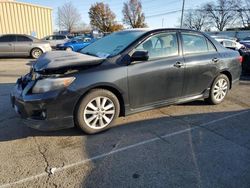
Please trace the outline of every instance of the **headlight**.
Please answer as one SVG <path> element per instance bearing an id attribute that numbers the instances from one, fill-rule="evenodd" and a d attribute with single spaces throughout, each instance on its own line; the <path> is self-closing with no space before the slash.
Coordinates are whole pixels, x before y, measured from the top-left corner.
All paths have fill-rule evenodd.
<path id="1" fill-rule="evenodd" d="M 59 89 L 64 88 L 70 85 L 75 79 L 75 77 L 67 77 L 65 78 L 48 78 L 40 80 L 38 80 L 32 89 L 32 93 L 42 93 L 50 91 Z"/>

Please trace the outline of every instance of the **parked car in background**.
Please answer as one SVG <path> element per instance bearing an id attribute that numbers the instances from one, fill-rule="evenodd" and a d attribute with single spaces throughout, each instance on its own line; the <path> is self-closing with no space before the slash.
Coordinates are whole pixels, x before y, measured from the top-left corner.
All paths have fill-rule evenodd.
<path id="1" fill-rule="evenodd" d="M 224 100 L 228 92 L 239 79 L 241 72 L 241 57 L 237 51 L 227 49 L 205 34 L 197 31 L 181 29 L 132 29 L 113 33 L 92 43 L 81 50 L 80 53 L 64 51 L 55 51 L 45 54 L 40 57 L 26 76 L 19 78 L 11 96 L 11 102 L 17 113 L 21 115 L 27 125 L 42 130 L 53 130 L 77 126 L 87 133 L 91 134 L 99 132 L 109 128 L 117 117 L 126 115 L 171 104 L 182 103 L 199 99 L 204 99 L 211 104 L 219 104 Z"/>
<path id="2" fill-rule="evenodd" d="M 55 47 L 59 44 L 62 44 L 70 40 L 71 37 L 70 37 L 66 35 L 49 35 L 51 36 L 47 36 L 41 39 L 41 40 L 48 41 L 50 44 L 52 48 L 57 48 Z"/>
<path id="3" fill-rule="evenodd" d="M 232 38 L 237 39 L 237 41 L 243 40 L 245 38 L 249 36 L 250 36 L 250 31 L 248 30 L 244 30 L 242 31 L 221 31 L 211 32 L 207 32 L 207 34 L 209 34 L 211 36 L 226 36 Z"/>
<path id="4" fill-rule="evenodd" d="M 247 37 L 239 41 L 241 42 L 250 44 L 250 36 Z"/>
<path id="5" fill-rule="evenodd" d="M 247 43 L 237 42 L 234 40 L 225 39 L 221 39 L 215 38 L 217 41 L 221 43 L 224 47 L 234 50 L 238 51 L 243 58 L 242 63 L 242 72 L 243 74 L 247 74 L 250 73 L 250 51 L 249 44 Z"/>
<path id="6" fill-rule="evenodd" d="M 97 39 L 86 37 L 76 37 L 71 40 L 63 44 L 58 44 L 56 47 L 57 51 L 58 50 L 75 51 L 76 52 L 80 50 L 97 40 Z"/>
<path id="7" fill-rule="evenodd" d="M 245 41 L 240 41 L 240 43 L 244 45 L 246 48 L 250 49 L 250 43 L 244 42 Z"/>
<path id="8" fill-rule="evenodd" d="M 216 40 L 224 46 L 224 47 L 236 50 L 238 50 L 246 47 L 244 45 L 240 43 L 235 41 L 236 40 L 225 39 L 215 38 L 215 40 Z"/>
<path id="9" fill-rule="evenodd" d="M 34 58 L 38 58 L 41 54 L 46 52 L 51 51 L 51 47 L 49 43 L 38 39 L 28 35 L 16 34 L 9 34 L 7 35 L 1 35 L 0 38 L 0 57 L 9 56 L 7 57 L 12 57 L 16 56 L 17 57 L 26 56 L 30 56 Z"/>
<path id="10" fill-rule="evenodd" d="M 217 40 L 218 39 L 225 39 L 232 40 L 236 41 L 237 39 L 238 38 L 231 37 L 224 35 L 211 35 L 209 36 Z"/>

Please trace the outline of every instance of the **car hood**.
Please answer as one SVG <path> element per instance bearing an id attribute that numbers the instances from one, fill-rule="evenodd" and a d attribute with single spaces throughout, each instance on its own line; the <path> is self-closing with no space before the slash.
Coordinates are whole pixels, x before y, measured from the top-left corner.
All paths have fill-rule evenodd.
<path id="1" fill-rule="evenodd" d="M 97 57 L 69 51 L 53 51 L 51 52 L 47 52 L 41 55 L 37 60 L 33 66 L 33 67 L 36 72 L 40 72 L 45 71 L 71 68 L 75 67 L 79 67 L 95 65 L 101 64 L 104 60 L 104 58 L 101 58 Z"/>

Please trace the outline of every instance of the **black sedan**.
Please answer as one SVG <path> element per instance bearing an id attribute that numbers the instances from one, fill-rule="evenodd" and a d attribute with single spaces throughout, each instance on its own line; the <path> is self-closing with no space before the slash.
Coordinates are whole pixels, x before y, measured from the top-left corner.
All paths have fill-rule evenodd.
<path id="1" fill-rule="evenodd" d="M 11 95 L 11 102 L 17 113 L 21 115 L 27 125 L 42 130 L 53 130 L 77 126 L 87 133 L 91 134 L 99 132 L 109 128 L 117 117 L 172 104 L 182 103 L 199 99 L 204 99 L 211 104 L 218 104 L 223 101 L 234 83 L 238 81 L 241 73 L 241 57 L 238 52 L 227 49 L 204 33 L 190 30 L 178 29 L 159 29 L 155 30 L 143 29 L 133 29 L 113 33 L 91 44 L 82 50 L 81 53 L 60 51 L 55 51 L 44 54 L 39 58 L 28 74 L 18 79 L 15 87 Z"/>

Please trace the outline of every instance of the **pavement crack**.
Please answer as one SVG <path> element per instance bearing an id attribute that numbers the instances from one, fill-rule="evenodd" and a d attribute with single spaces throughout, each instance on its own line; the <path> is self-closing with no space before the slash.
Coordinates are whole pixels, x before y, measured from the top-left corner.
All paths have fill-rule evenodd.
<path id="1" fill-rule="evenodd" d="M 36 138 L 37 137 L 33 137 L 35 141 L 35 143 L 37 146 L 39 152 L 43 158 L 46 166 L 45 169 L 45 171 L 48 175 L 46 180 L 46 184 L 47 184 L 50 178 L 53 173 L 51 171 L 51 166 L 50 168 L 48 160 L 46 156 L 47 149 L 45 147 L 43 148 L 40 146 Z"/>
<path id="2" fill-rule="evenodd" d="M 160 135 L 152 131 L 149 131 L 149 132 L 164 142 L 168 144 L 170 144 L 170 142 L 166 140 Z"/>

